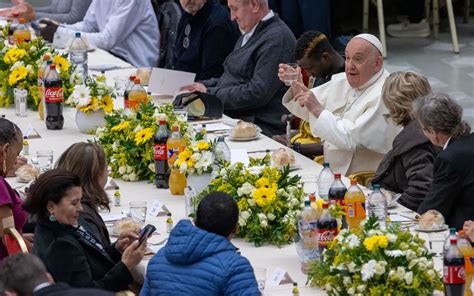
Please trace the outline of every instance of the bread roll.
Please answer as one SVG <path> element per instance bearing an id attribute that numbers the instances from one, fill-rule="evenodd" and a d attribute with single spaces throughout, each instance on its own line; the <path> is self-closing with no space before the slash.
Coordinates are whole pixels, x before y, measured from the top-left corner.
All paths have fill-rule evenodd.
<path id="1" fill-rule="evenodd" d="M 35 179 L 40 175 L 40 171 L 39 170 L 36 166 L 29 164 L 25 164 L 17 169 L 15 173 L 19 182 L 29 182 Z"/>
<path id="2" fill-rule="evenodd" d="M 232 129 L 232 137 L 235 138 L 250 138 L 255 137 L 257 133 L 257 129 L 255 125 L 254 124 L 242 121 L 238 121 L 236 126 Z"/>
<path id="3" fill-rule="evenodd" d="M 441 213 L 435 210 L 429 210 L 422 215 L 420 216 L 419 223 L 419 228 L 421 229 L 425 229 L 429 230 L 430 229 L 434 229 L 442 227 L 445 223 L 445 219 Z"/>
<path id="4" fill-rule="evenodd" d="M 140 228 L 140 224 L 135 221 L 131 218 L 125 218 L 118 221 L 114 224 L 113 232 L 114 234 L 119 236 L 124 233 L 127 232 L 139 232 L 141 227 Z"/>
<path id="5" fill-rule="evenodd" d="M 272 157 L 271 155 L 272 162 L 275 166 L 280 167 L 288 165 L 294 164 L 295 160 L 294 156 L 293 156 L 292 152 L 284 148 L 281 148 L 273 152 Z"/>

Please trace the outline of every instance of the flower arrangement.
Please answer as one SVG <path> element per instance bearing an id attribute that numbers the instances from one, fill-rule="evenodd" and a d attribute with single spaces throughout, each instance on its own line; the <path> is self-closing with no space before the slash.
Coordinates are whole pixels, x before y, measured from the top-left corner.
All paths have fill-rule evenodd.
<path id="1" fill-rule="evenodd" d="M 434 268 L 432 255 L 425 247 L 424 242 L 421 238 L 401 229 L 399 224 L 391 224 L 385 229 L 380 229 L 376 217 L 371 217 L 362 223 L 361 229 L 354 231 L 342 230 L 323 254 L 322 260 L 312 264 L 309 274 L 309 281 L 311 285 L 325 288 L 329 295 L 433 295 L 433 290 L 442 290 L 441 277 Z"/>
<path id="2" fill-rule="evenodd" d="M 205 173 L 211 173 L 213 169 L 214 160 L 213 149 L 215 145 L 216 141 L 211 141 L 209 142 L 204 140 L 203 134 L 199 133 L 192 139 L 188 140 L 185 150 L 179 153 L 178 157 L 174 163 L 172 167 L 178 168 L 181 172 L 187 176 L 192 175 L 201 175 Z"/>
<path id="3" fill-rule="evenodd" d="M 96 129 L 96 135 L 98 139 L 98 143 L 102 145 L 106 153 L 108 163 L 111 168 L 111 176 L 115 178 L 121 178 L 128 181 L 133 181 L 146 180 L 153 181 L 155 177 L 155 173 L 153 147 L 153 138 L 157 130 L 158 126 L 160 120 L 166 120 L 168 128 L 173 125 L 178 125 L 180 128 L 180 133 L 184 135 L 188 128 L 188 124 L 179 117 L 179 119 L 173 111 L 173 106 L 169 104 L 157 107 L 150 103 L 146 104 L 141 104 L 137 111 L 126 113 L 122 110 L 115 110 L 110 114 L 105 116 L 105 127 Z"/>
<path id="4" fill-rule="evenodd" d="M 107 114 L 112 113 L 114 105 L 112 98 L 116 98 L 112 87 L 106 85 L 104 75 L 98 75 L 97 77 L 91 76 L 86 79 L 85 84 L 79 85 L 75 85 L 73 92 L 66 102 L 68 104 L 75 106 L 80 111 L 85 113 L 102 110 Z"/>
<path id="5" fill-rule="evenodd" d="M 82 77 L 75 73 L 75 66 L 71 66 L 67 60 L 68 54 L 59 54 L 48 46 L 41 38 L 37 38 L 31 41 L 22 43 L 21 45 L 8 45 L 5 39 L 8 34 L 8 27 L 0 28 L 0 81 L 2 81 L 0 88 L 0 106 L 8 106 L 13 103 L 14 99 L 13 88 L 20 88 L 28 90 L 28 106 L 33 109 L 36 110 L 41 99 L 42 95 L 38 85 L 38 69 L 42 64 L 45 56 L 49 56 L 52 61 L 59 70 L 59 75 L 63 81 L 63 91 L 66 98 L 71 94 L 74 86 L 78 81 L 82 81 Z"/>
<path id="6" fill-rule="evenodd" d="M 240 211 L 238 223 L 237 235 L 258 246 L 265 244 L 274 244 L 278 246 L 292 242 L 297 232 L 297 219 L 302 209 L 303 203 L 303 191 L 299 176 L 290 176 L 289 166 L 280 169 L 270 166 L 270 155 L 260 159 L 251 158 L 248 167 L 241 163 L 230 165 L 230 163 L 223 163 L 218 175 L 215 179 L 211 180 L 210 185 L 196 198 L 195 205 L 210 192 L 221 191 L 233 196 L 237 203 Z"/>

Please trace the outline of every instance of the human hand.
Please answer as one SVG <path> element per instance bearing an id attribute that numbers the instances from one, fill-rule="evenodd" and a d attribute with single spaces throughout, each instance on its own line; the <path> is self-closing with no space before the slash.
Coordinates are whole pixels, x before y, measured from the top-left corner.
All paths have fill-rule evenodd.
<path id="1" fill-rule="evenodd" d="M 292 67 L 291 66 L 287 64 L 282 63 L 280 64 L 279 65 L 278 76 L 280 80 L 286 84 L 286 76 L 285 74 L 288 69 Z M 303 84 L 303 76 L 301 70 L 302 69 L 298 66 L 297 65 L 296 70 L 298 74 L 297 80 L 296 82 Z"/>
<path id="2" fill-rule="evenodd" d="M 147 239 L 145 238 L 143 242 L 139 245 L 139 241 L 135 241 L 126 248 L 122 255 L 121 261 L 123 262 L 126 267 L 130 270 L 137 265 L 138 265 L 141 260 L 142 260 L 146 250 L 147 244 Z"/>
<path id="3" fill-rule="evenodd" d="M 467 222 L 466 220 L 463 226 L 463 229 L 471 242 L 474 242 L 474 221 L 468 220 Z"/>
<path id="4" fill-rule="evenodd" d="M 50 19 L 46 18 L 41 18 L 43 19 L 39 20 L 39 23 L 46 25 L 45 27 L 41 27 L 40 32 L 44 39 L 51 42 L 53 41 L 54 35 L 57 30 L 59 23 Z"/>
<path id="5" fill-rule="evenodd" d="M 127 247 L 129 247 L 134 241 L 138 240 L 139 236 L 139 233 L 134 231 L 127 231 L 122 233 L 121 233 L 115 244 L 116 249 L 121 253 L 123 253 Z"/>
<path id="6" fill-rule="evenodd" d="M 286 146 L 287 142 L 286 144 L 286 135 L 275 135 L 271 137 L 273 138 L 272 139 L 280 143 L 281 144 Z"/>
<path id="7" fill-rule="evenodd" d="M 17 175 L 15 173 L 17 169 L 26 164 L 27 164 L 28 160 L 27 158 L 20 156 L 18 156 L 15 164 L 7 173 L 7 177 L 13 177 Z"/>
<path id="8" fill-rule="evenodd" d="M 187 85 L 180 88 L 180 91 L 187 91 L 191 92 L 198 91 L 204 93 L 208 92 L 207 91 L 207 89 L 204 85 L 204 84 L 197 82 L 194 83 L 190 85 Z"/>
<path id="9" fill-rule="evenodd" d="M 311 91 L 307 89 L 306 91 L 300 91 L 295 97 L 294 95 L 294 100 L 302 107 L 306 107 L 310 113 L 311 112 L 317 119 L 321 113 L 324 109 L 315 96 L 312 91 Z"/>
<path id="10" fill-rule="evenodd" d="M 28 250 L 32 250 L 33 245 L 34 241 L 34 234 L 32 233 L 23 233 L 22 236 L 28 249 Z"/>

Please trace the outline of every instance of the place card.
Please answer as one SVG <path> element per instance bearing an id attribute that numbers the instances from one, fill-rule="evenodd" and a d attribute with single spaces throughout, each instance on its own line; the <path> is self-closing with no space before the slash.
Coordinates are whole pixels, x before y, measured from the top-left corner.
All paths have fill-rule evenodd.
<path id="1" fill-rule="evenodd" d="M 206 130 L 207 132 L 222 131 L 229 130 L 233 129 L 233 127 L 229 125 L 222 123 L 211 123 L 206 125 Z"/>
<path id="2" fill-rule="evenodd" d="M 280 267 L 277 267 L 267 281 L 268 286 L 277 286 L 281 284 L 293 283 L 293 280 L 287 272 L 286 270 Z"/>
<path id="3" fill-rule="evenodd" d="M 152 203 L 151 209 L 149 210 L 148 215 L 156 217 L 157 216 L 165 214 L 169 212 L 168 208 L 161 202 L 158 200 L 154 200 Z"/>

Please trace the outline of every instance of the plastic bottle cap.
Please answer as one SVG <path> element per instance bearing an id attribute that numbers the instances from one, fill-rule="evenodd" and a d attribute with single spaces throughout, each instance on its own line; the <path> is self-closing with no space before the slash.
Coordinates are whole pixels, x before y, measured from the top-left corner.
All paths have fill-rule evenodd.
<path id="1" fill-rule="evenodd" d="M 161 125 L 165 125 L 166 124 L 166 120 L 160 120 L 159 123 Z"/>
<path id="2" fill-rule="evenodd" d="M 80 38 L 81 36 L 81 32 L 75 32 L 75 36 L 76 38 Z"/>
<path id="3" fill-rule="evenodd" d="M 353 185 L 357 185 L 358 183 L 357 179 L 353 178 L 351 179 L 350 180 L 350 184 Z"/>
<path id="4" fill-rule="evenodd" d="M 135 81 L 136 77 L 137 76 L 132 76 L 134 75 L 130 76 L 129 80 L 130 78 L 130 81 Z"/>
<path id="5" fill-rule="evenodd" d="M 140 79 L 135 78 L 137 79 L 134 80 L 134 84 L 136 85 L 140 85 Z"/>
<path id="6" fill-rule="evenodd" d="M 307 207 L 311 206 L 310 205 L 310 201 L 309 200 L 305 200 L 304 202 L 304 206 Z"/>
<path id="7" fill-rule="evenodd" d="M 330 164 L 328 162 L 324 162 L 323 165 L 324 168 L 329 168 Z"/>
<path id="8" fill-rule="evenodd" d="M 204 124 L 200 125 L 204 128 L 206 127 L 206 124 Z"/>
<path id="9" fill-rule="evenodd" d="M 450 240 L 450 244 L 453 245 L 453 244 L 457 244 L 457 239 L 455 238 L 451 238 Z"/>
<path id="10" fill-rule="evenodd" d="M 47 60 L 47 65 L 52 65 L 52 61 L 51 60 Z"/>
<path id="11" fill-rule="evenodd" d="M 316 198 L 314 194 L 312 194 L 309 196 L 309 200 L 312 202 L 315 202 L 316 200 Z"/>
<path id="12" fill-rule="evenodd" d="M 297 282 L 293 282 L 293 286 L 296 287 L 298 285 Z"/>
<path id="13" fill-rule="evenodd" d="M 119 190 L 119 186 L 115 186 L 114 188 L 115 190 Z"/>
<path id="14" fill-rule="evenodd" d="M 20 15 L 18 14 L 20 13 L 16 12 L 12 14 L 13 17 L 17 17 Z"/>
<path id="15" fill-rule="evenodd" d="M 337 180 L 339 178 L 340 180 L 341 176 L 341 173 L 335 173 L 334 176 Z"/>
<path id="16" fill-rule="evenodd" d="M 464 230 L 459 230 L 458 232 L 458 236 L 465 237 L 466 235 Z"/>
<path id="17" fill-rule="evenodd" d="M 45 55 L 43 58 L 44 61 L 49 61 L 50 60 L 50 56 L 49 55 Z"/>
<path id="18" fill-rule="evenodd" d="M 56 69 L 56 65 L 55 64 L 51 64 L 50 67 L 50 69 L 55 70 Z"/>
<path id="19" fill-rule="evenodd" d="M 373 184 L 373 189 L 376 190 L 380 190 L 380 184 Z"/>
<path id="20" fill-rule="evenodd" d="M 175 132 L 179 131 L 179 127 L 177 125 L 173 125 L 171 129 L 174 133 Z"/>
<path id="21" fill-rule="evenodd" d="M 328 209 L 329 208 L 329 204 L 325 203 L 322 205 L 323 210 L 324 209 Z"/>
<path id="22" fill-rule="evenodd" d="M 24 137 L 23 135 L 23 139 L 27 139 L 29 138 L 25 135 Z"/>
<path id="23" fill-rule="evenodd" d="M 225 140 L 224 136 L 219 136 L 218 138 L 218 142 L 225 142 Z"/>
<path id="24" fill-rule="evenodd" d="M 19 23 L 21 24 L 25 24 L 26 22 L 25 18 L 21 17 L 20 19 L 19 17 Z"/>

